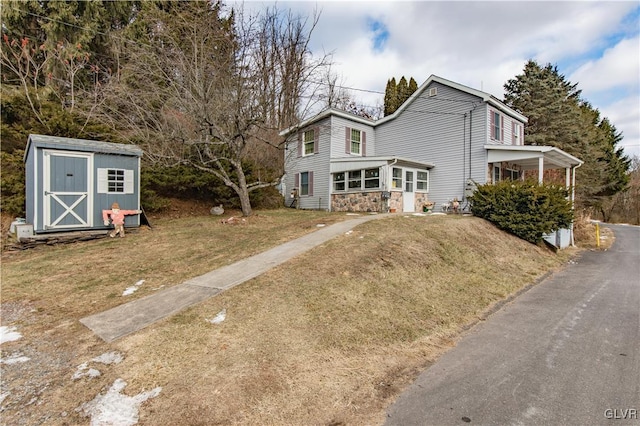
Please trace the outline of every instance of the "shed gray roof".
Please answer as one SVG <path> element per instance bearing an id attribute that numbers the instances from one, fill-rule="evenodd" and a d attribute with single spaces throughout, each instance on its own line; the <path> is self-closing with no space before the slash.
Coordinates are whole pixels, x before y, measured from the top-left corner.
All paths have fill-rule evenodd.
<path id="1" fill-rule="evenodd" d="M 30 134 L 25 152 L 25 159 L 31 145 L 36 147 L 56 149 L 64 149 L 78 151 L 92 152 L 121 155 L 125 155 L 141 157 L 144 153 L 138 146 L 131 144 L 122 144 L 90 140 L 41 135 L 35 134 Z"/>

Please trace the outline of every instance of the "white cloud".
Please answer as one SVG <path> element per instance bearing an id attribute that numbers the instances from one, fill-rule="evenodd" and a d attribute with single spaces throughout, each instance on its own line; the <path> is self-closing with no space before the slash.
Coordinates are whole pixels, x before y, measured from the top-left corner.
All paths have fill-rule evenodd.
<path id="1" fill-rule="evenodd" d="M 614 46 L 608 49 L 606 49 L 602 57 L 587 62 L 580 66 L 568 79 L 575 83 L 579 83 L 579 87 L 585 91 L 595 92 L 621 86 L 626 86 L 638 88 L 640 77 L 640 37 L 638 36 L 628 39 L 624 39 Z"/>

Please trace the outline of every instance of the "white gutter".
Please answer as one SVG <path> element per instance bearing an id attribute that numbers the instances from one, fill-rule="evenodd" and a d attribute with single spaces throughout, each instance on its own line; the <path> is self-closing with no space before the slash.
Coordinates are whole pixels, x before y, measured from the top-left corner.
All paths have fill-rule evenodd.
<path id="1" fill-rule="evenodd" d="M 572 191 L 571 195 L 572 207 L 575 213 L 575 191 L 576 173 L 576 169 L 580 167 L 583 163 L 579 163 L 579 164 L 573 167 L 572 170 L 573 171 L 572 176 Z M 575 248 L 574 227 L 574 221 L 572 221 L 570 229 L 570 234 L 571 246 Z"/>

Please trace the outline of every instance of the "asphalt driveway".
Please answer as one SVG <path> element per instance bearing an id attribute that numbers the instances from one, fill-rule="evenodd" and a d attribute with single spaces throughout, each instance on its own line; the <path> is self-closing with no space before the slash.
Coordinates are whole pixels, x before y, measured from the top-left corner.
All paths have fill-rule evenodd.
<path id="1" fill-rule="evenodd" d="M 562 271 L 545 280 L 506 305 L 487 320 L 467 332 L 453 349 L 444 355 L 418 378 L 416 382 L 388 409 L 387 425 L 458 425 L 465 424 L 488 425 L 563 425 L 640 424 L 640 227 L 606 225 L 614 229 L 616 240 L 611 250 L 587 252 Z"/>

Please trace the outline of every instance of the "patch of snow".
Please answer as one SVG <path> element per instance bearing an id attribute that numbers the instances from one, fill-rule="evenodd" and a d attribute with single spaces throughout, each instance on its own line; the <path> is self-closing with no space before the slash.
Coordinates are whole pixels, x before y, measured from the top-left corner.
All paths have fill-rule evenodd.
<path id="1" fill-rule="evenodd" d="M 30 360 L 30 358 L 25 356 L 22 356 L 22 354 L 18 352 L 13 354 L 6 358 L 2 359 L 0 359 L 0 363 L 3 363 L 9 365 L 20 363 L 22 363 Z"/>
<path id="2" fill-rule="evenodd" d="M 446 213 L 440 212 L 434 212 L 429 215 L 446 215 Z"/>
<path id="3" fill-rule="evenodd" d="M 84 363 L 80 365 L 79 365 L 77 370 L 72 377 L 73 380 L 78 380 L 82 378 L 83 377 L 95 378 L 100 376 L 101 374 L 99 370 L 91 368 L 88 367 L 88 363 Z"/>
<path id="4" fill-rule="evenodd" d="M 127 296 L 132 294 L 136 292 L 138 289 L 145 281 L 144 279 L 137 281 L 133 286 L 126 288 L 122 295 L 123 296 Z"/>
<path id="5" fill-rule="evenodd" d="M 0 393 L 0 403 L 1 405 L 4 401 L 10 394 L 9 392 L 3 392 L 5 393 Z"/>
<path id="6" fill-rule="evenodd" d="M 76 410 L 83 413 L 87 416 L 91 417 L 91 426 L 128 426 L 137 424 L 139 419 L 139 406 L 148 399 L 153 398 L 159 395 L 162 389 L 161 387 L 157 387 L 150 391 L 140 393 L 132 397 L 120 393 L 128 384 L 122 379 L 118 377 L 105 395 L 98 395 L 91 401 L 80 406 Z"/>
<path id="7" fill-rule="evenodd" d="M 324 227 L 327 225 L 323 224 L 318 224 L 315 226 L 320 227 Z"/>
<path id="8" fill-rule="evenodd" d="M 15 331 L 18 329 L 16 327 L 0 326 L 0 344 L 11 341 L 15 341 L 20 339 L 22 336 L 19 332 Z"/>
<path id="9" fill-rule="evenodd" d="M 158 290 L 164 287 L 166 285 L 161 285 L 161 286 L 151 289 L 153 290 Z"/>
<path id="10" fill-rule="evenodd" d="M 349 235 L 354 231 L 350 230 L 346 232 L 345 235 Z"/>
<path id="11" fill-rule="evenodd" d="M 360 214 L 358 213 L 346 213 L 347 216 L 360 216 Z"/>
<path id="12" fill-rule="evenodd" d="M 422 213 L 413 213 L 413 216 L 426 216 L 426 214 Z"/>
<path id="13" fill-rule="evenodd" d="M 226 309 L 224 309 L 218 313 L 215 317 L 211 319 L 207 319 L 207 321 L 213 324 L 219 324 L 225 320 L 226 318 Z"/>
<path id="14" fill-rule="evenodd" d="M 92 361 L 97 362 L 108 365 L 113 364 L 118 364 L 123 361 L 123 357 L 121 353 L 114 351 L 110 352 L 107 352 L 99 356 L 92 359 Z"/>

